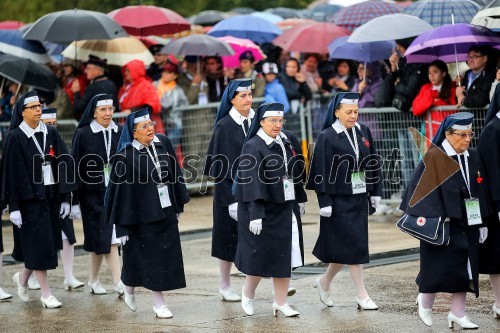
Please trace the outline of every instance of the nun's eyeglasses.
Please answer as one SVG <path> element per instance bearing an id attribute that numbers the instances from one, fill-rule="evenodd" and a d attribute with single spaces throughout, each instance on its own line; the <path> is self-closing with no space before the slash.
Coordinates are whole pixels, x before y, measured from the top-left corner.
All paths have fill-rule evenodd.
<path id="1" fill-rule="evenodd" d="M 461 139 L 466 139 L 467 137 L 472 138 L 475 136 L 475 132 L 461 133 L 457 133 L 453 132 L 455 133 L 451 133 L 457 135 L 461 137 Z"/>
<path id="2" fill-rule="evenodd" d="M 45 122 L 45 126 L 46 125 L 57 127 L 58 126 L 58 122 L 56 121 L 53 121 L 49 122 Z"/>
<path id="3" fill-rule="evenodd" d="M 287 122 L 286 121 L 285 119 L 269 119 L 268 122 L 272 124 L 274 126 L 278 125 L 277 124 L 283 125 Z"/>
<path id="4" fill-rule="evenodd" d="M 103 113 L 108 112 L 114 112 L 116 108 L 113 106 L 103 106 L 105 107 L 100 107 L 96 109 L 96 111 L 103 112 Z"/>
<path id="5" fill-rule="evenodd" d="M 42 106 L 41 104 L 36 104 L 38 105 L 26 106 L 25 105 L 24 109 L 28 109 L 32 110 L 32 111 L 37 109 L 40 108 L 41 110 Z"/>
<path id="6" fill-rule="evenodd" d="M 139 126 L 137 126 L 135 130 L 139 129 L 143 131 L 147 130 L 150 127 L 154 128 L 156 124 L 156 123 L 157 122 L 154 121 L 150 122 L 150 123 Z"/>

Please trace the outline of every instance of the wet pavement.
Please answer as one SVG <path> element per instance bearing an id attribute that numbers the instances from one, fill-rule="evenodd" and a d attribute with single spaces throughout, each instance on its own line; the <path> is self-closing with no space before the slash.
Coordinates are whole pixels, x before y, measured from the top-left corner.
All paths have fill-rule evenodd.
<path id="1" fill-rule="evenodd" d="M 171 320 L 154 318 L 150 293 L 141 287 L 136 290 L 138 307 L 138 312 L 131 312 L 122 300 L 114 293 L 98 296 L 90 294 L 86 287 L 68 292 L 63 289 L 64 277 L 62 267 L 49 272 L 49 282 L 54 294 L 64 305 L 59 309 L 42 309 L 39 291 L 30 291 L 31 302 L 24 303 L 17 297 L 16 289 L 10 277 L 22 268 L 22 264 L 8 264 L 3 267 L 0 286 L 15 296 L 12 300 L 0 303 L 0 332 L 182 332 L 420 332 L 449 332 L 446 315 L 449 310 L 450 298 L 445 294 L 438 295 L 434 309 L 434 326 L 428 329 L 418 318 L 415 301 L 418 291 L 414 281 L 419 269 L 419 260 L 396 262 L 390 260 L 392 251 L 410 249 L 419 246 L 415 240 L 397 230 L 394 224 L 397 218 L 390 216 L 370 217 L 370 250 L 372 254 L 389 254 L 388 261 L 372 260 L 373 267 L 365 268 L 365 283 L 370 296 L 381 308 L 377 311 L 357 311 L 355 300 L 355 290 L 347 270 L 341 271 L 333 282 L 331 291 L 334 307 L 329 309 L 319 301 L 318 292 L 311 285 L 322 268 L 313 266 L 319 261 L 311 254 L 319 228 L 316 202 L 313 193 L 309 193 L 310 202 L 306 206 L 303 228 L 307 267 L 294 274 L 292 284 L 297 290 L 297 294 L 288 299 L 288 303 L 300 312 L 299 318 L 272 317 L 272 283 L 267 279 L 262 281 L 256 292 L 254 316 L 246 316 L 239 303 L 229 303 L 220 301 L 217 290 L 219 286 L 217 261 L 210 256 L 211 234 L 205 231 L 211 227 L 211 197 L 194 197 L 181 218 L 179 227 L 183 235 L 183 249 L 187 288 L 165 293 L 165 299 L 174 316 Z M 500 332 L 500 320 L 495 320 L 491 311 L 493 296 L 487 277 L 482 275 L 480 280 L 481 296 L 477 299 L 468 295 L 467 312 L 470 318 L 480 326 L 479 332 Z M 74 273 L 77 278 L 86 282 L 88 255 L 82 254 L 75 257 Z M 6 253 L 10 253 L 12 244 L 11 227 L 4 222 L 3 230 Z M 245 279 L 233 268 L 232 286 L 239 294 Z M 111 276 L 104 262 L 100 281 L 111 290 Z M 80 221 L 75 221 L 78 245 L 83 241 Z"/>

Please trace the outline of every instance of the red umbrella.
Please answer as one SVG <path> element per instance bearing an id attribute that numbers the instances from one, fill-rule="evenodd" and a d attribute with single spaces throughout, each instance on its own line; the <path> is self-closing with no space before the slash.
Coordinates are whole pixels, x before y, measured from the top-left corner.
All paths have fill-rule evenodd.
<path id="1" fill-rule="evenodd" d="M 190 29 L 190 23 L 180 15 L 173 11 L 165 8 L 154 6 L 128 6 L 117 9 L 107 14 L 126 30 L 130 35 L 141 36 L 155 35 L 172 34 Z"/>
<path id="2" fill-rule="evenodd" d="M 286 31 L 281 35 L 274 39 L 273 44 L 279 46 L 283 49 L 289 51 L 303 52 L 320 53 L 328 53 L 328 45 L 337 38 L 352 34 L 349 30 L 338 26 L 332 23 L 320 22 L 315 23 L 307 23 L 296 26 Z"/>
<path id="3" fill-rule="evenodd" d="M 0 29 L 5 30 L 16 30 L 25 25 L 25 23 L 18 21 L 14 21 L 10 20 L 12 21 L 4 21 L 0 22 Z"/>

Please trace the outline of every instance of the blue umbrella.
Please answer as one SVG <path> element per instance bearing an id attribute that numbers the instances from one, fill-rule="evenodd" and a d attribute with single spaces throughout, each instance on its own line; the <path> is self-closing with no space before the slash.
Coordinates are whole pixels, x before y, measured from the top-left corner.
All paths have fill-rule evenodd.
<path id="1" fill-rule="evenodd" d="M 403 11 L 404 14 L 416 16 L 426 21 L 435 27 L 438 27 L 447 24 L 452 24 L 452 13 L 454 16 L 454 23 L 469 23 L 473 18 L 480 8 L 478 4 L 470 0 L 421 0 L 412 4 Z"/>
<path id="2" fill-rule="evenodd" d="M 269 21 L 270 22 L 274 24 L 275 24 L 284 20 L 281 16 L 268 12 L 252 12 L 251 15 L 259 17 Z"/>
<path id="3" fill-rule="evenodd" d="M 208 34 L 215 37 L 233 36 L 233 37 L 249 39 L 257 43 L 261 43 L 270 42 L 278 36 L 282 34 L 282 32 L 277 26 L 266 20 L 256 16 L 250 15 L 239 15 L 224 20 L 216 24 Z"/>
<path id="4" fill-rule="evenodd" d="M 335 39 L 328 47 L 329 53 L 331 59 L 349 59 L 361 62 L 373 62 L 389 58 L 391 56 L 394 43 L 389 41 L 383 41 L 360 43 L 351 43 L 347 41 L 350 36 L 346 36 Z"/>
<path id="5" fill-rule="evenodd" d="M 26 40 L 22 38 L 23 32 L 19 30 L 0 30 L 0 52 L 16 56 L 27 59 L 30 59 L 35 62 L 43 64 L 48 63 L 51 61 L 44 46 L 40 42 L 36 41 Z"/>

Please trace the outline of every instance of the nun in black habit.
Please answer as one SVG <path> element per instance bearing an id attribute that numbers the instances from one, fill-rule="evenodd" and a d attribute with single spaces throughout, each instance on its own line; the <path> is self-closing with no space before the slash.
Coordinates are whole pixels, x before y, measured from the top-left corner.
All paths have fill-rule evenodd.
<path id="1" fill-rule="evenodd" d="M 364 286 L 363 264 L 369 262 L 368 236 L 368 215 L 373 213 L 381 200 L 382 189 L 380 168 L 383 164 L 377 153 L 369 126 L 357 122 L 359 94 L 342 92 L 335 95 L 329 105 L 322 130 L 318 137 L 310 166 L 309 178 L 306 188 L 316 191 L 320 208 L 320 231 L 313 253 L 321 261 L 329 264 L 325 274 L 317 278 L 313 285 L 319 291 L 320 301 L 329 307 L 334 306 L 329 294 L 331 282 L 344 265 L 348 265 L 350 274 L 357 291 L 356 301 L 358 308 L 365 310 L 375 310 L 379 307 L 371 300 Z"/>
<path id="2" fill-rule="evenodd" d="M 123 259 L 122 280 L 125 285 L 125 302 L 133 312 L 137 309 L 134 293 L 135 287 L 143 287 L 152 290 L 154 303 L 153 310 L 158 318 L 171 318 L 172 314 L 164 301 L 162 292 L 186 287 L 178 223 L 178 218 L 189 199 L 180 167 L 170 140 L 163 134 L 154 134 L 155 123 L 150 119 L 151 109 L 147 107 L 130 114 L 127 118 L 113 162 L 110 181 L 105 200 L 105 221 L 116 226 L 117 236 L 121 238 L 123 246 Z"/>
<path id="3" fill-rule="evenodd" d="M 485 121 L 485 126 L 481 133 L 477 150 L 480 156 L 484 170 L 484 180 L 488 186 L 490 200 L 492 213 L 487 220 L 488 236 L 485 242 L 479 246 L 479 272 L 482 274 L 489 274 L 490 280 L 495 297 L 495 301 L 492 307 L 496 319 L 500 318 L 500 211 L 500 108 L 500 85 L 497 85 L 494 96 L 490 104 Z"/>
<path id="4" fill-rule="evenodd" d="M 43 306 L 50 308 L 60 307 L 61 303 L 53 296 L 48 285 L 47 270 L 57 268 L 57 250 L 62 247 L 59 217 L 64 218 L 69 216 L 71 193 L 75 188 L 73 164 L 63 141 L 55 128 L 46 125 L 40 120 L 42 112 L 40 101 L 35 90 L 21 96 L 16 102 L 5 145 L 3 165 L 1 201 L 9 204 L 10 218 L 14 225 L 14 249 L 12 255 L 15 260 L 24 262 L 25 268 L 14 275 L 13 280 L 17 284 L 19 297 L 26 302 L 30 300 L 27 291 L 27 281 L 33 271 L 41 288 L 41 301 Z"/>
<path id="5" fill-rule="evenodd" d="M 212 248 L 212 256 L 219 259 L 220 278 L 221 278 L 219 294 L 223 301 L 241 301 L 240 296 L 231 288 L 230 275 L 236 252 L 238 240 L 237 214 L 238 204 L 232 192 L 232 188 L 238 160 L 247 134 L 255 114 L 252 108 L 252 93 L 251 89 L 252 79 L 235 79 L 230 82 L 224 92 L 217 113 L 213 133 L 207 153 L 204 174 L 211 177 L 214 182 Z"/>
<path id="6" fill-rule="evenodd" d="M 256 289 L 262 277 L 273 277 L 274 292 L 273 313 L 277 316 L 278 311 L 289 317 L 296 316 L 300 313 L 292 309 L 286 302 L 292 268 L 302 266 L 302 259 L 300 235 L 298 228 L 299 210 L 297 200 L 305 201 L 305 195 L 302 180 L 302 168 L 295 149 L 287 135 L 282 132 L 284 108 L 282 103 L 265 103 L 259 107 L 246 139 L 238 166 L 238 178 L 235 188 L 235 197 L 238 202 L 238 243 L 235 261 L 236 267 L 247 276 L 242 291 L 242 307 L 249 316 L 254 314 L 253 300 Z"/>
<path id="7" fill-rule="evenodd" d="M 478 296 L 478 245 L 487 238 L 487 228 L 483 227 L 481 218 L 489 216 L 486 187 L 478 153 L 468 147 L 474 134 L 472 130 L 473 114 L 466 112 L 460 112 L 446 117 L 440 126 L 431 146 L 416 169 L 404 194 L 400 208 L 407 214 L 424 218 L 439 217 L 449 219 L 449 230 L 450 237 L 448 245 L 436 246 L 420 240 L 420 271 L 416 279 L 420 293 L 417 298 L 419 318 L 428 326 L 432 325 L 432 308 L 437 292 L 451 293 L 451 309 L 447 318 L 450 329 L 456 324 L 465 329 L 473 329 L 478 327 L 465 314 L 467 292 L 471 292 Z M 466 204 L 480 212 L 475 219 L 473 215 L 474 209 L 466 209 Z M 427 187 L 427 192 L 420 191 Z"/>
<path id="8" fill-rule="evenodd" d="M 81 212 L 84 235 L 83 249 L 90 253 L 90 263 L 88 285 L 91 293 L 95 295 L 106 294 L 106 290 L 99 281 L 99 272 L 104 257 L 112 275 L 114 290 L 122 296 L 124 287 L 120 279 L 120 264 L 118 247 L 120 243 L 112 224 L 104 223 L 104 198 L 109 179 L 112 160 L 115 155 L 121 133 L 122 127 L 114 122 L 112 118 L 115 108 L 112 95 L 106 94 L 99 94 L 94 96 L 86 107 L 73 138 L 72 151 L 71 153 L 77 168 L 77 174 L 78 190 L 73 193 L 74 197 L 72 210 L 76 216 Z"/>

